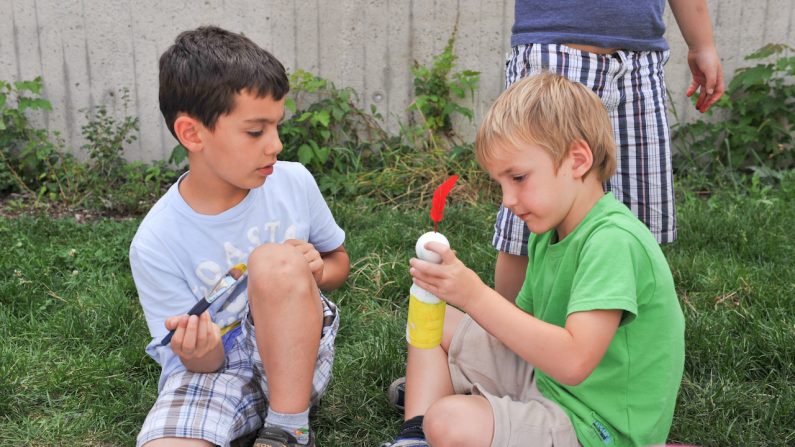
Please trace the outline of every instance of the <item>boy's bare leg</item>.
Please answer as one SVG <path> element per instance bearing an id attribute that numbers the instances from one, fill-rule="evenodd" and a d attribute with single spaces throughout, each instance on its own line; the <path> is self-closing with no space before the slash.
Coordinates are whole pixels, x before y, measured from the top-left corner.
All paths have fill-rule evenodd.
<path id="1" fill-rule="evenodd" d="M 249 257 L 249 303 L 254 324 L 257 344 L 267 377 L 269 390 L 269 408 L 280 413 L 299 413 L 308 409 L 312 390 L 312 383 L 322 328 L 322 308 L 316 283 L 304 258 L 294 247 L 283 244 L 266 244 L 256 249 Z"/>
<path id="2" fill-rule="evenodd" d="M 492 443 L 494 427 L 494 418 L 491 406 L 487 399 L 481 396 L 463 395 L 451 395 L 443 398 L 432 405 L 426 413 L 423 424 L 423 430 L 429 443 L 435 447 L 455 446 L 460 447 L 488 447 Z"/>
<path id="3" fill-rule="evenodd" d="M 446 306 L 443 338 L 441 346 L 430 349 L 421 349 L 408 345 L 408 352 L 406 378 L 406 387 L 404 407 L 404 419 L 408 420 L 416 416 L 425 415 L 431 405 L 443 397 L 454 394 L 448 363 L 447 353 L 455 330 L 464 314 L 454 307 Z"/>
<path id="4" fill-rule="evenodd" d="M 199 439 L 179 438 L 162 438 L 146 442 L 143 447 L 211 447 L 214 445 L 207 441 Z"/>

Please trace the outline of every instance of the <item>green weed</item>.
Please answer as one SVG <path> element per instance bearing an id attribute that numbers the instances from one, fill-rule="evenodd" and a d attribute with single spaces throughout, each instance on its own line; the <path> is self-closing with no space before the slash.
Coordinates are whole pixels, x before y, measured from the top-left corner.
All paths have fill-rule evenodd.
<path id="1" fill-rule="evenodd" d="M 86 143 L 79 149 L 88 155 L 89 162 L 79 162 L 66 148 L 60 135 L 35 127 L 28 117 L 29 113 L 51 110 L 50 103 L 39 96 L 43 81 L 39 78 L 32 81 L 12 83 L 0 81 L 0 181 L 0 194 L 18 194 L 22 200 L 38 209 L 53 205 L 70 208 L 81 207 L 118 214 L 140 214 L 148 210 L 151 205 L 177 177 L 179 172 L 163 162 L 147 164 L 137 162 L 127 163 L 123 157 L 123 148 L 137 139 L 138 119 L 126 114 L 130 99 L 127 88 L 120 89 L 120 98 L 124 116 L 120 118 L 110 113 L 105 105 L 81 111 L 86 122 L 80 129 Z"/>
<path id="2" fill-rule="evenodd" d="M 795 168 L 795 82 L 795 56 L 791 47 L 779 44 L 768 44 L 745 58 L 749 61 L 761 61 L 754 66 L 738 68 L 735 72 L 725 94 L 707 113 L 708 119 L 674 126 L 674 139 L 677 151 L 674 162 L 678 172 L 688 174 L 695 172 L 704 172 L 711 177 L 735 176 L 739 173 L 755 173 L 769 181 L 776 181 L 778 171 Z"/>

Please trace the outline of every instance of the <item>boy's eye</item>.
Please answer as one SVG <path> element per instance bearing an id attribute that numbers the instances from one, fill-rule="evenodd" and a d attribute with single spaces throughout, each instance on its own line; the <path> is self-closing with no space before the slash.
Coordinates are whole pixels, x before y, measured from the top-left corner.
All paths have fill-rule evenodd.
<path id="1" fill-rule="evenodd" d="M 261 131 L 247 131 L 247 134 L 252 137 L 259 137 L 264 133 Z"/>
<path id="2" fill-rule="evenodd" d="M 526 177 L 525 175 L 516 175 L 511 177 L 512 181 L 513 181 L 518 183 L 523 181 Z"/>

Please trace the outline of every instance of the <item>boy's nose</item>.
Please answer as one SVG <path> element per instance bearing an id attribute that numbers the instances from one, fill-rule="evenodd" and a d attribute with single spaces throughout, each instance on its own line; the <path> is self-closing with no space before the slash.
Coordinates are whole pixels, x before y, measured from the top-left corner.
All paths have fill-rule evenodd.
<path id="1" fill-rule="evenodd" d="M 502 196 L 502 204 L 505 208 L 509 208 L 510 210 L 515 204 L 516 206 L 516 195 L 509 191 L 508 191 L 504 188 L 503 187 Z"/>
<path id="2" fill-rule="evenodd" d="M 283 147 L 281 140 L 278 134 L 274 134 L 276 135 L 266 143 L 265 148 L 265 153 L 269 155 L 278 155 L 282 151 Z"/>

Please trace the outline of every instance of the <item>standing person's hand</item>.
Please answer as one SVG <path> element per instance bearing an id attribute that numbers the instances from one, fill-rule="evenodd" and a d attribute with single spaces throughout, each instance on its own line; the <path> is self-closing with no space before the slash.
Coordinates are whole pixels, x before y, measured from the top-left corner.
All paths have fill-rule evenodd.
<path id="1" fill-rule="evenodd" d="M 696 109 L 703 113 L 705 112 L 721 97 L 725 90 L 722 66 L 716 50 L 713 46 L 698 50 L 689 50 L 687 59 L 692 75 L 692 81 L 690 86 L 687 91 L 687 96 L 689 97 L 698 92 L 698 98 L 696 104 Z"/>
<path id="2" fill-rule="evenodd" d="M 714 41 L 711 20 L 709 16 L 706 0 L 667 0 L 689 50 L 687 58 L 692 76 L 692 82 L 687 91 L 688 98 L 698 92 L 696 107 L 702 113 L 706 112 L 722 95 L 725 89 L 721 64 Z"/>
<path id="3" fill-rule="evenodd" d="M 325 264 L 320 254 L 311 243 L 305 241 L 294 239 L 288 239 L 284 243 L 297 248 L 304 257 L 317 284 L 321 283 L 323 276 Z"/>

